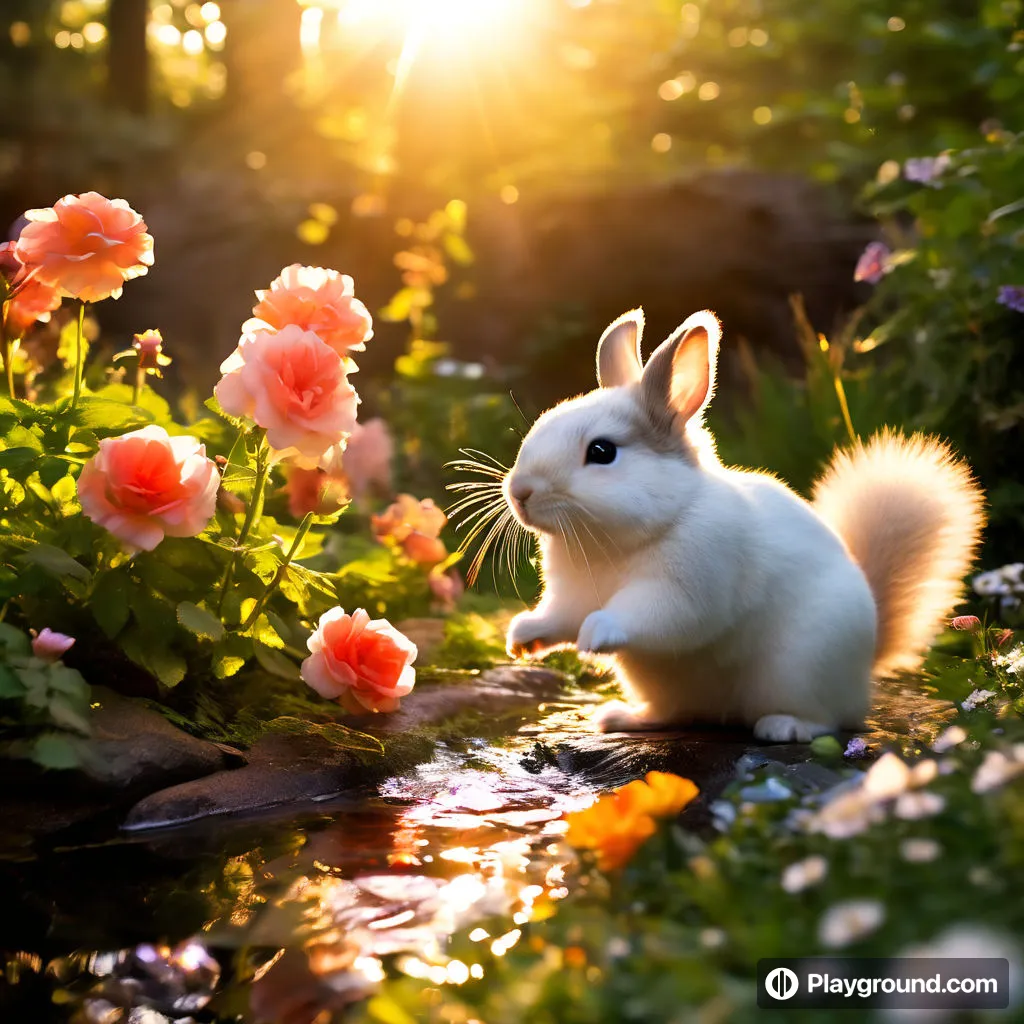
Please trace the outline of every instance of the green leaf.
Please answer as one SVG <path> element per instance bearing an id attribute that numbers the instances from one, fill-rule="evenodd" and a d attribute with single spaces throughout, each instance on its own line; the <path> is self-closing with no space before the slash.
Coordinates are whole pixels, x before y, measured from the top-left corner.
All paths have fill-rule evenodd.
<path id="1" fill-rule="evenodd" d="M 278 650 L 271 649 L 260 643 L 255 643 L 254 648 L 255 659 L 264 670 L 277 677 L 295 682 L 301 679 L 299 668 L 292 660 Z"/>
<path id="2" fill-rule="evenodd" d="M 42 454 L 44 450 L 42 439 L 38 428 L 33 429 L 19 424 L 9 429 L 6 433 L 4 439 L 6 448 L 25 447 L 30 448 L 38 454 Z"/>
<path id="3" fill-rule="evenodd" d="M 7 657 L 16 656 L 30 656 L 32 652 L 30 639 L 26 633 L 7 623 L 0 622 L 0 646 L 6 648 L 4 652 Z"/>
<path id="4" fill-rule="evenodd" d="M 191 633 L 201 640 L 220 640 L 224 634 L 224 626 L 220 619 L 207 610 L 191 602 L 180 602 L 177 607 L 177 618 L 180 624 Z"/>
<path id="5" fill-rule="evenodd" d="M 38 566 L 57 578 L 71 577 L 86 583 L 91 580 L 92 575 L 88 569 L 61 549 L 48 544 L 36 543 L 20 556 L 22 560 Z"/>
<path id="6" fill-rule="evenodd" d="M 33 743 L 31 756 L 33 761 L 45 768 L 52 769 L 70 769 L 77 768 L 80 764 L 80 758 L 74 742 L 71 738 L 56 732 L 41 734 Z"/>
<path id="7" fill-rule="evenodd" d="M 17 674 L 6 665 L 0 664 L 0 699 L 10 699 L 23 697 L 25 693 L 25 688 Z"/>
<path id="8" fill-rule="evenodd" d="M 245 664 L 253 654 L 253 643 L 251 639 L 237 634 L 227 633 L 217 647 L 213 661 L 214 673 L 219 678 L 225 678 L 235 675 Z"/>
<path id="9" fill-rule="evenodd" d="M 68 410 L 65 415 L 70 423 L 77 427 L 101 433 L 123 433 L 153 422 L 154 416 L 149 412 L 122 402 L 92 395 L 81 398 L 76 410 Z"/>
<path id="10" fill-rule="evenodd" d="M 124 572 L 110 571 L 101 575 L 93 591 L 90 607 L 97 622 L 108 638 L 114 639 L 127 624 L 130 616 L 129 594 L 132 582 Z"/>
<path id="11" fill-rule="evenodd" d="M 245 420 L 232 416 L 225 412 L 216 398 L 212 397 L 205 401 L 204 405 L 211 411 L 240 430 L 247 428 L 249 426 Z"/>
<path id="12" fill-rule="evenodd" d="M 39 456 L 38 451 L 30 447 L 20 446 L 0 450 L 0 469 L 16 472 L 35 463 Z"/>
<path id="13" fill-rule="evenodd" d="M 178 685 L 185 677 L 187 669 L 185 659 L 171 649 L 157 647 L 148 654 L 146 660 L 146 665 L 163 685 L 170 688 Z"/>
<path id="14" fill-rule="evenodd" d="M 48 708 L 50 716 L 55 724 L 69 731 L 77 732 L 85 736 L 91 735 L 91 726 L 81 707 L 77 706 L 65 696 L 58 694 L 50 700 Z"/>
<path id="15" fill-rule="evenodd" d="M 60 481 L 68 476 L 68 464 L 61 459 L 51 458 L 44 458 L 40 463 L 38 470 L 41 482 L 48 488 L 52 489 Z"/>

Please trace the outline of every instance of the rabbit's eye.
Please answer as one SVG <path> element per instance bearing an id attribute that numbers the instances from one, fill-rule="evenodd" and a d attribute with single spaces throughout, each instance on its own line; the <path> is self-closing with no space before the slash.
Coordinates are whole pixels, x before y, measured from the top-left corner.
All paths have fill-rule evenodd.
<path id="1" fill-rule="evenodd" d="M 605 465 L 613 463 L 617 455 L 617 447 L 615 443 L 605 438 L 599 438 L 591 441 L 587 448 L 585 460 L 586 464 L 598 464 Z"/>

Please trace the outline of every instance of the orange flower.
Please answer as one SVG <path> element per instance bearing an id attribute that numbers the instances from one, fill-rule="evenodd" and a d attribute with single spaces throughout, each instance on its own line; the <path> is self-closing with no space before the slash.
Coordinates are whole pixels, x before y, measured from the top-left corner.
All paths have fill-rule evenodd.
<path id="1" fill-rule="evenodd" d="M 649 772 L 644 781 L 636 780 L 605 795 L 588 808 L 568 815 L 566 839 L 573 847 L 596 851 L 599 866 L 603 871 L 615 870 L 627 864 L 642 844 L 656 832 L 656 818 L 675 817 L 699 792 L 692 781 L 669 773 Z"/>
<path id="2" fill-rule="evenodd" d="M 247 321 L 243 328 L 246 333 L 262 329 L 280 330 L 291 324 L 315 333 L 341 356 L 365 349 L 365 342 L 372 337 L 372 317 L 363 303 L 354 297 L 353 279 L 334 270 L 293 264 L 284 269 L 267 291 L 257 291 L 258 304 L 253 308 L 254 319 Z"/>
<path id="3" fill-rule="evenodd" d="M 58 289 L 61 295 L 90 302 L 119 297 L 125 282 L 146 274 L 153 261 L 153 239 L 140 215 L 121 199 L 110 200 L 95 192 L 64 196 L 52 208 L 29 210 L 25 215 L 29 222 L 22 231 L 14 252 L 38 281 Z"/>
<path id="4" fill-rule="evenodd" d="M 306 514 L 311 512 L 322 515 L 333 513 L 349 500 L 345 479 L 333 476 L 317 468 L 309 469 L 296 466 L 289 471 L 287 483 L 288 506 L 290 514 L 297 519 L 302 519 Z"/>
<path id="5" fill-rule="evenodd" d="M 34 323 L 49 321 L 51 312 L 59 307 L 62 300 L 58 290 L 32 276 L 18 258 L 15 252 L 15 242 L 0 244 L 0 275 L 4 278 L 8 299 L 4 308 L 3 327 L 8 340 L 20 339 Z"/>
<path id="6" fill-rule="evenodd" d="M 373 531 L 378 540 L 392 542 L 400 546 L 407 558 L 419 564 L 432 565 L 444 560 L 448 552 L 439 535 L 447 521 L 446 514 L 430 499 L 418 500 L 411 495 L 403 494 L 381 515 L 372 517 L 371 522 Z"/>
<path id="7" fill-rule="evenodd" d="M 635 788 L 638 794 L 638 798 L 645 806 L 648 814 L 656 818 L 669 818 L 677 816 L 700 792 L 695 784 L 690 780 L 671 773 L 653 771 L 646 774 L 644 781 L 637 780 L 628 784 L 623 789 Z"/>

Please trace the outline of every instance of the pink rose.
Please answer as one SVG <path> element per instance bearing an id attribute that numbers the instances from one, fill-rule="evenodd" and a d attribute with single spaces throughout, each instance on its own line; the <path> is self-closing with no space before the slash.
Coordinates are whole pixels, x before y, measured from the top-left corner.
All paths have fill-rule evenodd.
<path id="1" fill-rule="evenodd" d="M 294 264 L 284 268 L 269 290 L 256 292 L 259 302 L 253 309 L 254 318 L 243 324 L 243 332 L 263 330 L 281 330 L 291 324 L 315 333 L 342 356 L 352 351 L 364 351 L 366 341 L 372 337 L 372 317 L 363 303 L 354 297 L 354 280 L 333 270 Z"/>
<path id="2" fill-rule="evenodd" d="M 267 439 L 279 459 L 290 458 L 307 468 L 313 467 L 332 446 L 342 443 L 355 424 L 358 396 L 348 381 L 345 360 L 315 333 L 290 325 L 275 333 L 264 330 L 245 336 L 234 353 L 221 364 L 222 377 L 214 390 L 221 407 L 230 415 L 248 418 L 266 430 Z"/>
<path id="3" fill-rule="evenodd" d="M 345 445 L 330 450 L 325 457 L 321 467 L 334 475 L 343 475 L 348 482 L 349 490 L 353 498 L 361 498 L 372 492 L 384 495 L 390 494 L 392 485 L 391 464 L 394 454 L 394 444 L 386 423 L 381 418 L 374 418 L 363 424 L 357 422 Z"/>
<path id="4" fill-rule="evenodd" d="M 307 643 L 310 654 L 301 665 L 301 677 L 322 697 L 337 701 L 353 713 L 388 712 L 399 709 L 400 698 L 412 692 L 415 682 L 415 670 L 412 666 L 418 653 L 416 645 L 385 620 L 371 620 L 365 610 L 359 609 L 349 616 L 340 608 L 334 608 L 323 615 Z"/>
<path id="5" fill-rule="evenodd" d="M 428 585 L 440 608 L 447 611 L 453 610 L 465 589 L 463 581 L 460 575 L 454 568 L 445 573 L 433 571 L 428 574 Z"/>
<path id="6" fill-rule="evenodd" d="M 118 298 L 125 282 L 146 274 L 153 261 L 153 241 L 141 216 L 122 199 L 110 200 L 96 192 L 64 196 L 51 208 L 28 210 L 25 215 L 29 222 L 22 230 L 16 245 L 15 254 L 34 274 L 35 279 L 59 289 L 62 295 L 88 302 L 97 302 L 109 297 Z"/>
<path id="7" fill-rule="evenodd" d="M 32 653 L 38 658 L 44 661 L 53 663 L 59 661 L 62 657 L 75 643 L 75 638 L 54 631 L 48 628 L 44 628 L 31 640 Z"/>
<path id="8" fill-rule="evenodd" d="M 85 515 L 104 528 L 133 550 L 153 550 L 166 536 L 189 537 L 201 533 L 214 515 L 220 478 L 215 463 L 206 457 L 204 445 L 192 436 L 170 437 L 163 427 L 151 425 L 120 436 L 100 441 L 98 453 L 86 463 L 77 481 L 78 497 Z"/>

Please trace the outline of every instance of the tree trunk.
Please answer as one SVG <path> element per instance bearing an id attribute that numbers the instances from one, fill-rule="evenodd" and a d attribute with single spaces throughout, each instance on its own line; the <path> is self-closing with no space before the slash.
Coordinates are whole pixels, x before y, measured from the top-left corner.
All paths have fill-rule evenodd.
<path id="1" fill-rule="evenodd" d="M 108 60 L 108 95 L 113 105 L 137 114 L 145 114 L 149 107 L 149 59 L 146 34 L 149 12 L 149 0 L 111 0 L 107 19 L 109 37 Z"/>

